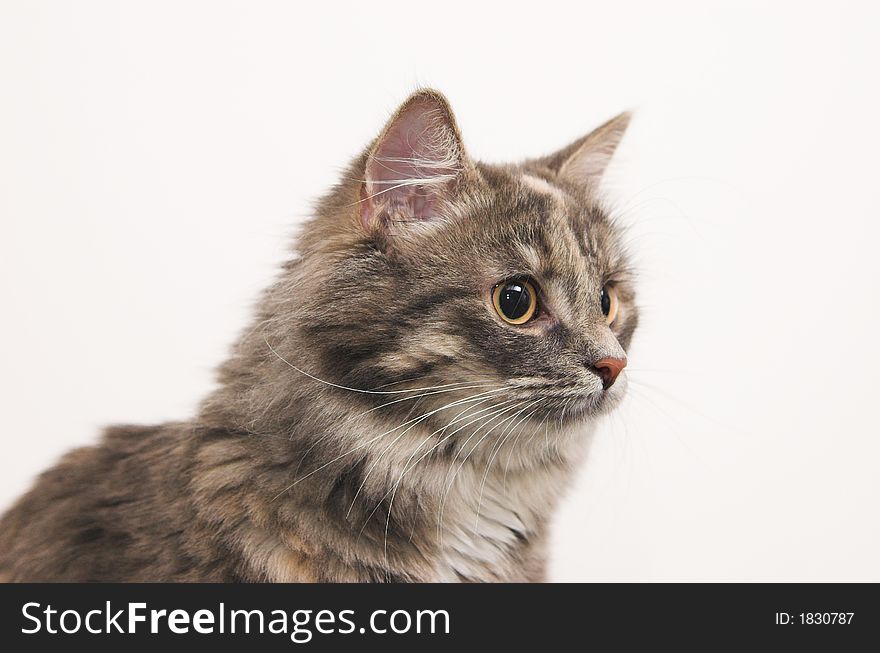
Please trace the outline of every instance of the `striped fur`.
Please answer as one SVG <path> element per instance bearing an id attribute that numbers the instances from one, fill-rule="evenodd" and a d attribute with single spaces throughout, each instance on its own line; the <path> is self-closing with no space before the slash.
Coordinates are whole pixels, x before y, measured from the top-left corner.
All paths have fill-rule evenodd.
<path id="1" fill-rule="evenodd" d="M 219 371 L 219 386 L 190 421 L 153 427 L 111 427 L 99 445 L 71 452 L 8 511 L 0 523 L 0 579 L 11 580 L 391 582 L 416 581 L 536 581 L 544 578 L 549 519 L 584 451 L 596 416 L 614 407 L 626 388 L 622 379 L 605 392 L 589 363 L 603 356 L 622 356 L 637 324 L 633 279 L 615 227 L 596 194 L 596 185 L 627 124 L 624 115 L 556 154 L 515 165 L 488 165 L 468 158 L 448 103 L 437 92 L 426 90 L 413 95 L 316 208 L 313 218 L 301 230 L 294 254 L 258 304 L 257 315 Z M 539 282 L 547 317 L 519 328 L 502 323 L 491 306 L 490 293 L 495 283 L 522 274 Z M 609 330 L 597 300 L 605 283 L 613 283 L 620 299 L 620 316 Z"/>

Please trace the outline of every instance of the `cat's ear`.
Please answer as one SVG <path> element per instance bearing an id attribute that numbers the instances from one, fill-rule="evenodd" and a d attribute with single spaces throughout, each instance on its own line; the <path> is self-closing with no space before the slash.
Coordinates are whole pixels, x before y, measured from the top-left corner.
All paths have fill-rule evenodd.
<path id="1" fill-rule="evenodd" d="M 624 112 L 600 126 L 592 132 L 577 140 L 561 150 L 543 159 L 542 163 L 553 170 L 562 179 L 581 186 L 595 186 L 603 175 L 625 133 L 631 118 L 631 113 Z"/>
<path id="2" fill-rule="evenodd" d="M 362 227 L 369 232 L 380 231 L 390 236 L 410 223 L 424 223 L 442 217 L 443 203 L 453 189 L 458 178 L 468 165 L 457 126 L 449 104 L 440 93 L 430 90 L 420 90 L 409 97 L 396 112 L 369 150 L 366 158 L 360 205 Z"/>

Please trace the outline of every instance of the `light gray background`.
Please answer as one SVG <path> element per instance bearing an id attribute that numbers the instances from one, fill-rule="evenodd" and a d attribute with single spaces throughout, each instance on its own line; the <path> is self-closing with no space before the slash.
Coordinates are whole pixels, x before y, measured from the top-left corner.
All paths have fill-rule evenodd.
<path id="1" fill-rule="evenodd" d="M 623 408 L 602 424 L 588 464 L 558 519 L 551 577 L 563 580 L 880 580 L 877 399 L 878 349 L 878 156 L 880 141 L 878 10 L 869 3 L 545 2 L 537 3 L 433 2 L 22 2 L 0 3 L 0 415 L 3 419 L 0 501 L 5 506 L 67 448 L 94 441 L 102 424 L 185 418 L 212 384 L 212 371 L 248 318 L 248 307 L 284 255 L 288 236 L 351 156 L 370 140 L 399 101 L 419 84 L 432 84 L 450 96 L 471 154 L 481 159 L 506 160 L 547 153 L 629 107 L 637 116 L 607 179 L 606 191 L 626 223 L 642 277 L 643 322 L 631 353 L 631 394 Z"/>

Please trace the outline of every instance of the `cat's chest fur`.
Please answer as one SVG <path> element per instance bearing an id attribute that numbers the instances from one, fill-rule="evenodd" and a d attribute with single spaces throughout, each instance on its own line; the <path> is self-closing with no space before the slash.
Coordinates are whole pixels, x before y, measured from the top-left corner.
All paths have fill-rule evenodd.
<path id="1" fill-rule="evenodd" d="M 512 470 L 499 465 L 490 468 L 487 474 L 485 466 L 475 465 L 459 472 L 437 518 L 437 534 L 433 580 L 444 582 L 470 581 L 481 582 L 534 580 L 543 573 L 543 559 L 549 518 L 569 478 L 569 466 L 539 465 L 525 469 Z"/>
<path id="2" fill-rule="evenodd" d="M 435 565 L 436 580 L 450 582 L 465 580 L 481 581 L 506 580 L 516 575 L 517 560 L 539 529 L 539 517 L 531 501 L 524 500 L 521 491 L 511 488 L 511 482 L 518 484 L 523 480 L 492 472 L 483 477 L 478 468 L 468 469 L 457 482 L 438 517 Z"/>
<path id="3" fill-rule="evenodd" d="M 381 578 L 426 582 L 521 582 L 543 580 L 548 524 L 554 509 L 585 449 L 586 428 L 581 427 L 577 433 L 560 433 L 544 448 L 532 446 L 506 450 L 500 455 L 491 455 L 495 448 L 488 447 L 489 454 L 450 461 L 439 458 L 422 467 L 420 475 L 400 475 L 407 460 L 395 460 L 391 453 L 379 459 L 388 466 L 383 469 L 377 464 L 368 479 L 387 478 L 406 481 L 394 490 L 393 517 L 399 526 L 389 528 L 390 520 L 380 519 L 372 541 L 382 543 L 377 548 L 363 547 L 366 540 L 357 536 L 365 524 L 356 520 L 338 524 L 339 532 L 353 533 L 352 538 L 337 542 L 330 559 L 331 577 L 337 580 L 363 580 L 374 578 L 370 570 L 385 569 L 388 575 Z M 292 581 L 310 578 L 288 546 L 304 534 L 293 531 L 280 538 L 266 538 L 266 533 L 252 533 L 258 546 L 251 546 L 251 564 L 274 581 Z M 372 496 L 387 494 L 390 490 L 380 483 L 371 489 Z M 361 561 L 350 568 L 352 558 Z M 353 504 L 347 498 L 343 507 Z M 402 556 L 410 562 L 401 564 Z"/>

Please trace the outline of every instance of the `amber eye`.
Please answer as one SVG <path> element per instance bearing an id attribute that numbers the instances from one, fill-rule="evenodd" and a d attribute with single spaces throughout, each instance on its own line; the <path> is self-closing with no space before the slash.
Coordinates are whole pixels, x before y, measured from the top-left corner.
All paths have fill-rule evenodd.
<path id="1" fill-rule="evenodd" d="M 606 324 L 611 325 L 617 317 L 618 309 L 618 298 L 615 289 L 611 286 L 605 286 L 602 290 L 600 298 L 601 309 L 606 318 Z"/>
<path id="2" fill-rule="evenodd" d="M 493 289 L 492 298 L 494 307 L 499 316 L 507 323 L 515 325 L 522 325 L 534 317 L 537 309 L 537 293 L 533 284 L 526 280 L 519 279 L 506 281 L 499 284 Z"/>

